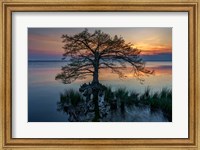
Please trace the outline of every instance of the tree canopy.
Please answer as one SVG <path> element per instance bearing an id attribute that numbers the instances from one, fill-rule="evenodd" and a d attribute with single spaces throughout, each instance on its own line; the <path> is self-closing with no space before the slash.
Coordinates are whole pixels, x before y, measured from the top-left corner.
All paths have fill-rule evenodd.
<path id="1" fill-rule="evenodd" d="M 143 81 L 142 75 L 146 75 L 151 74 L 154 72 L 145 68 L 145 63 L 142 59 L 140 55 L 141 51 L 134 47 L 133 43 L 126 43 L 123 37 L 115 35 L 116 36 L 112 37 L 110 35 L 99 30 L 94 31 L 94 33 L 90 33 L 87 28 L 85 30 L 77 34 L 73 35 L 64 34 L 62 37 L 64 45 L 63 48 L 64 50 L 63 59 L 69 59 L 68 63 L 62 67 L 62 72 L 56 76 L 56 80 L 61 80 L 64 84 L 69 84 L 77 79 L 83 79 L 90 75 L 94 77 L 92 83 L 99 83 L 99 70 L 108 68 L 114 73 L 118 74 L 120 78 L 126 77 L 122 71 L 128 67 L 132 68 L 132 72 L 135 77 L 141 81 Z"/>

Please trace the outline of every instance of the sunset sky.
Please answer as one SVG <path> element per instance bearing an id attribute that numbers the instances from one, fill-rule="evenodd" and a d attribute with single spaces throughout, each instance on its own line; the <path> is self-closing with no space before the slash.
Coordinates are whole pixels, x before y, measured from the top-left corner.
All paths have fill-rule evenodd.
<path id="1" fill-rule="evenodd" d="M 96 30 L 100 30 L 113 36 L 115 35 L 122 36 L 126 42 L 130 42 L 134 44 L 134 47 L 136 47 L 142 51 L 142 55 L 145 59 L 156 60 L 171 60 L 172 50 L 172 28 L 146 28 L 139 27 L 141 28 L 88 28 L 90 33 Z M 64 34 L 73 35 L 78 33 L 84 30 L 84 28 L 28 28 L 28 52 L 29 60 L 61 60 L 64 50 L 62 49 L 63 45 L 61 36 Z"/>

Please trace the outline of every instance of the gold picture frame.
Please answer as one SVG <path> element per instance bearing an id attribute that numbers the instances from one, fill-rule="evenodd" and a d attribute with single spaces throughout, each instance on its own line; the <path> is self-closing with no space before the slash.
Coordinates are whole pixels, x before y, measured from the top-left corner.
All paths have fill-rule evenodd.
<path id="1" fill-rule="evenodd" d="M 119 1 L 111 0 L 108 1 L 104 0 L 100 1 L 84 0 L 43 0 L 45 1 L 37 0 L 1 0 L 0 4 L 1 12 L 0 33 L 2 33 L 0 37 L 0 61 L 1 59 L 0 67 L 1 75 L 0 84 L 1 82 L 0 115 L 1 120 L 0 127 L 0 142 L 1 144 L 0 149 L 10 150 L 17 149 L 15 150 L 24 149 L 66 149 L 92 149 L 96 148 L 101 149 L 140 149 L 144 150 L 149 149 L 149 150 L 160 149 L 171 149 L 178 150 L 176 149 L 195 150 L 200 149 L 200 111 L 197 110 L 200 108 L 199 93 L 200 54 L 200 48 L 198 43 L 200 43 L 200 27 L 199 23 L 200 15 L 200 0 L 169 0 L 171 1 L 163 0 L 140 0 L 142 1 L 132 0 Z M 189 138 L 185 139 L 166 139 L 168 138 L 160 139 L 77 139 L 40 139 L 20 138 L 15 139 L 11 137 L 12 125 L 12 115 L 11 111 L 12 105 L 12 80 L 11 82 L 12 76 L 11 72 L 12 62 L 11 63 L 12 55 L 12 45 L 11 41 L 12 25 L 12 12 L 26 12 L 24 11 L 41 12 L 77 11 L 134 11 L 141 12 L 145 11 L 156 12 L 177 12 L 181 11 L 188 12 L 189 16 L 189 90 Z"/>

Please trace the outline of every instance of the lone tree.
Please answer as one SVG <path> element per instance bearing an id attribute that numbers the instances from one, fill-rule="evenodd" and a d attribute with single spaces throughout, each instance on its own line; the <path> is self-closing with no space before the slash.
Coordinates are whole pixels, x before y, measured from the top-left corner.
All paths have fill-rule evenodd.
<path id="1" fill-rule="evenodd" d="M 103 87 L 99 82 L 99 70 L 109 68 L 114 73 L 118 74 L 120 78 L 125 77 L 123 71 L 128 65 L 132 67 L 132 71 L 134 76 L 141 81 L 143 81 L 142 76 L 146 74 L 151 74 L 154 72 L 145 68 L 145 64 L 140 55 L 141 51 L 136 48 L 134 48 L 132 43 L 126 43 L 124 39 L 116 35 L 112 37 L 108 34 L 105 33 L 100 30 L 96 30 L 94 33 L 90 33 L 87 28 L 85 30 L 78 34 L 71 36 L 67 35 L 62 35 L 64 46 L 63 48 L 65 51 L 63 55 L 63 59 L 69 59 L 68 64 L 62 67 L 62 72 L 56 76 L 56 80 L 61 80 L 65 84 L 69 84 L 78 79 L 85 79 L 86 77 L 91 75 L 93 78 L 92 83 L 87 86 L 81 87 L 80 90 L 84 87 L 83 92 L 87 87 L 91 87 L 95 106 L 95 119 L 92 121 L 98 121 L 99 117 L 98 98 L 99 92 Z"/>

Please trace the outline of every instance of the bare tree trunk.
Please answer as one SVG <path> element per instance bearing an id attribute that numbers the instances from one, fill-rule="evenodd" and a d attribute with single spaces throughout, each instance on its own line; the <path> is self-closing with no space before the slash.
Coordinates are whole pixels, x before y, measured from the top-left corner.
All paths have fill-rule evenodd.
<path id="1" fill-rule="evenodd" d="M 98 70 L 98 66 L 95 66 L 94 68 L 93 79 L 92 83 L 94 84 L 98 84 L 99 82 L 98 76 L 99 76 Z"/>
<path id="2" fill-rule="evenodd" d="M 94 68 L 93 80 L 92 83 L 93 83 L 95 88 L 93 90 L 93 101 L 95 106 L 94 110 L 95 108 L 95 116 L 93 120 L 94 122 L 98 122 L 100 118 L 99 108 L 98 99 L 99 92 L 98 85 L 99 83 L 98 74 L 99 76 L 98 71 L 98 62 Z"/>
<path id="3" fill-rule="evenodd" d="M 95 116 L 93 120 L 94 122 L 98 122 L 100 118 L 99 110 L 98 99 L 98 95 L 99 91 L 95 90 L 93 92 L 93 99 L 95 107 Z"/>

